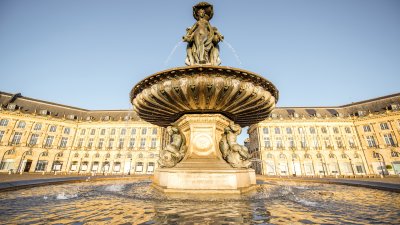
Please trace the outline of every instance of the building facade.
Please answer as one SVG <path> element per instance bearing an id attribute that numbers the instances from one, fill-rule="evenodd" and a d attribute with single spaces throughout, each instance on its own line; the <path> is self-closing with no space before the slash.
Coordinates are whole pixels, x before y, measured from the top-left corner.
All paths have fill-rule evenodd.
<path id="1" fill-rule="evenodd" d="M 252 167 L 260 174 L 271 175 L 354 175 L 377 174 L 400 174 L 400 163 L 398 142 L 400 138 L 400 112 L 399 108 L 400 100 L 400 93 L 337 107 L 277 107 L 267 120 L 251 126 L 248 130 L 250 141 L 250 153 L 258 160 L 253 161 Z"/>
<path id="2" fill-rule="evenodd" d="M 129 173 L 150 174 L 158 167 L 157 162 L 160 150 L 168 143 L 170 139 L 164 128 L 156 126 L 141 120 L 132 110 L 90 110 L 48 102 L 10 93 L 0 92 L 0 172 L 47 172 L 104 173 L 125 174 Z M 253 158 L 253 167 L 258 174 L 273 175 L 353 175 L 376 174 L 400 174 L 399 146 L 400 134 L 400 93 L 337 107 L 277 107 L 267 119 L 248 128 L 249 139 L 245 144 Z"/>
<path id="3" fill-rule="evenodd" d="M 157 157 L 162 146 L 166 134 L 164 129 L 143 121 L 132 112 L 128 110 L 89 110 L 23 97 L 19 94 L 13 95 L 8 93 L 0 92 L 0 153 L 1 159 L 0 171 L 27 172 L 55 172 L 53 171 L 84 173 L 90 172 L 99 173 L 137 173 L 141 174 L 152 173 L 157 166 Z"/>

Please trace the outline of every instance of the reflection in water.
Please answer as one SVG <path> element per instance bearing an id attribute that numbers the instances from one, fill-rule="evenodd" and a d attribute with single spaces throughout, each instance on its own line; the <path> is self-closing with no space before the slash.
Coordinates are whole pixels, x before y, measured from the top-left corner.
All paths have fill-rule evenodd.
<path id="1" fill-rule="evenodd" d="M 333 224 L 351 223 L 358 224 L 374 223 L 381 224 L 400 224 L 400 194 L 364 188 L 322 184 L 286 182 L 264 182 L 258 191 L 242 195 L 201 195 L 165 194 L 153 190 L 149 185 L 151 181 L 145 181 L 122 180 L 118 181 L 87 182 L 40 187 L 4 193 L 0 193 L 0 224 L 149 224 L 304 224 L 320 223 Z M 319 194 L 323 192 L 329 194 Z"/>

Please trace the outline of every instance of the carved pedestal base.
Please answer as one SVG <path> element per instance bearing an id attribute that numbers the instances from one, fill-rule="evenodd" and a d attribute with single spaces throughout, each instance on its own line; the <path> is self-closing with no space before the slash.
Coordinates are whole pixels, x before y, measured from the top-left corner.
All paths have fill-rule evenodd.
<path id="1" fill-rule="evenodd" d="M 173 168 L 161 168 L 155 170 L 153 186 L 162 191 L 171 193 L 174 192 L 199 193 L 241 193 L 257 187 L 255 176 L 255 171 L 252 169 L 244 169 L 232 168 L 222 157 L 219 147 L 219 142 L 225 127 L 229 125 L 230 120 L 224 116 L 219 114 L 188 114 L 183 116 L 176 122 L 185 136 L 187 141 L 188 151 L 184 159 Z"/>

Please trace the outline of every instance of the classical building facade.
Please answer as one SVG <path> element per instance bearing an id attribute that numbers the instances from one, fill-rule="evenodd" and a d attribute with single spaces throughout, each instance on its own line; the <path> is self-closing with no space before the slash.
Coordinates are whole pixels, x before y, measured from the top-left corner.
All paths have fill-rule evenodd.
<path id="1" fill-rule="evenodd" d="M 0 92 L 0 153 L 1 159 L 0 171 L 27 172 L 51 172 L 55 171 L 83 173 L 87 172 L 102 173 L 152 173 L 157 166 L 157 156 L 162 147 L 165 133 L 164 129 L 143 121 L 132 112 L 128 110 L 88 110 L 44 101 L 21 96 L 20 94 L 13 95 L 9 93 Z"/>
<path id="2" fill-rule="evenodd" d="M 0 154 L 1 160 L 0 171 L 27 172 L 55 172 L 53 171 L 84 173 L 88 172 L 103 173 L 152 173 L 157 166 L 159 152 L 169 141 L 169 137 L 164 128 L 143 121 L 131 110 L 88 110 L 35 99 L 15 94 L 0 92 Z M 337 107 L 277 107 L 268 119 L 248 128 L 249 139 L 245 144 L 254 158 L 253 166 L 259 174 L 280 175 L 325 175 L 400 174 L 400 163 L 398 142 L 400 138 L 400 93 Z"/>
<path id="3" fill-rule="evenodd" d="M 353 175 L 376 174 L 400 174 L 400 163 L 398 142 L 400 138 L 400 112 L 399 108 L 400 100 L 400 93 L 336 107 L 277 107 L 267 120 L 251 126 L 248 130 L 250 141 L 250 153 L 258 160 L 253 162 L 253 166 L 258 174 L 279 175 Z"/>

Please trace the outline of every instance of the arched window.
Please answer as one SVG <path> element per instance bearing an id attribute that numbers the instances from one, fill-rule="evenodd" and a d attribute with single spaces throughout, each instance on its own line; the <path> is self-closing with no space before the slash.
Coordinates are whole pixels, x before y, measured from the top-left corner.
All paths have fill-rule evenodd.
<path id="1" fill-rule="evenodd" d="M 106 153 L 106 158 L 109 158 L 110 156 L 109 152 L 107 155 Z"/>
<path id="2" fill-rule="evenodd" d="M 86 158 L 90 157 L 89 156 L 89 154 L 87 153 L 83 156 Z"/>
<path id="3" fill-rule="evenodd" d="M 292 154 L 292 158 L 295 159 L 297 158 L 297 155 L 296 154 Z"/>
<path id="4" fill-rule="evenodd" d="M 280 154 L 280 158 L 283 159 L 285 158 L 285 155 L 284 154 Z"/>
<path id="5" fill-rule="evenodd" d="M 317 154 L 317 158 L 322 158 L 322 155 L 321 154 Z"/>
<path id="6" fill-rule="evenodd" d="M 359 156 L 356 152 L 354 155 L 354 158 L 359 158 Z"/>
<path id="7" fill-rule="evenodd" d="M 329 153 L 329 158 L 334 159 L 335 157 L 335 155 L 331 153 L 330 155 Z"/>
<path id="8" fill-rule="evenodd" d="M 100 154 L 98 152 L 96 155 L 95 153 L 95 158 L 99 158 Z"/>
<path id="9" fill-rule="evenodd" d="M 128 154 L 128 158 L 132 158 L 132 154 Z"/>
<path id="10" fill-rule="evenodd" d="M 343 158 L 347 158 L 346 154 L 341 154 L 342 159 Z"/>
<path id="11" fill-rule="evenodd" d="M 272 158 L 272 154 L 267 154 L 267 158 Z"/>
<path id="12" fill-rule="evenodd" d="M 139 154 L 139 158 L 143 158 L 143 154 Z"/>
<path id="13" fill-rule="evenodd" d="M 392 151 L 391 153 L 391 157 L 399 157 L 399 153 L 397 152 Z"/>
<path id="14" fill-rule="evenodd" d="M 79 155 L 80 154 L 76 153 L 74 155 L 75 158 L 79 157 Z"/>
<path id="15" fill-rule="evenodd" d="M 121 154 L 117 154 L 116 158 L 121 158 Z"/>
<path id="16" fill-rule="evenodd" d="M 310 155 L 309 154 L 305 154 L 304 157 L 305 158 L 310 158 Z"/>

